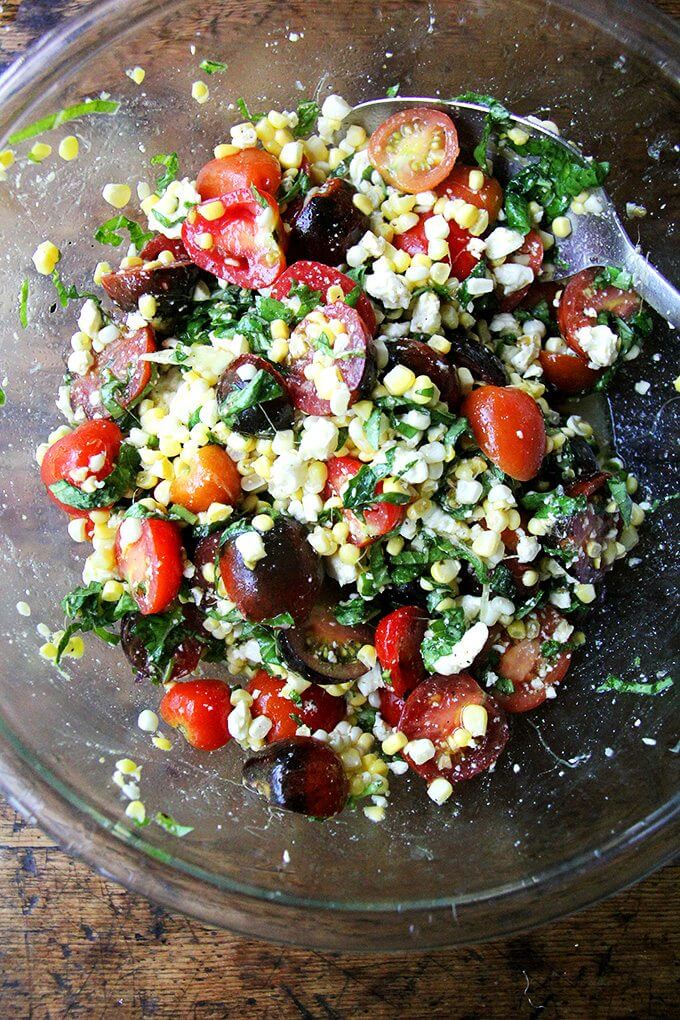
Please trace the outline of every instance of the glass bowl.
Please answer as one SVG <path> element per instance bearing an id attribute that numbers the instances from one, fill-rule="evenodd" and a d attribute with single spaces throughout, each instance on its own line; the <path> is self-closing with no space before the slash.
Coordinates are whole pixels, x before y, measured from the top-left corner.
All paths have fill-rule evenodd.
<path id="1" fill-rule="evenodd" d="M 50 136 L 52 142 L 74 129 L 82 141 L 77 162 L 49 161 L 12 170 L 0 202 L 0 256 L 3 266 L 0 373 L 8 376 L 2 421 L 0 628 L 4 645 L 0 670 L 0 786 L 12 802 L 103 873 L 173 909 L 251 935 L 326 948 L 405 949 L 487 939 L 568 913 L 639 878 L 670 858 L 678 841 L 678 734 L 672 694 L 651 698 L 595 693 L 610 672 L 630 678 L 669 671 L 677 644 L 677 524 L 671 524 L 671 502 L 651 516 L 634 559 L 608 581 L 608 602 L 588 620 L 589 646 L 556 701 L 530 717 L 514 719 L 512 740 L 494 773 L 459 788 L 443 810 L 430 803 L 417 776 L 398 785 L 384 824 L 373 824 L 357 810 L 323 825 L 270 810 L 239 785 L 238 749 L 202 756 L 176 738 L 170 755 L 155 749 L 135 725 L 139 709 L 156 705 L 158 691 L 133 682 L 120 654 L 87 639 L 88 655 L 61 676 L 38 657 L 38 622 L 60 625 L 59 597 L 79 581 L 82 550 L 66 539 L 64 520 L 44 497 L 34 459 L 35 446 L 58 421 L 54 400 L 73 323 L 72 312 L 55 307 L 51 283 L 32 272 L 31 253 L 47 237 L 62 249 L 61 275 L 86 290 L 94 264 L 111 253 L 93 240 L 94 228 L 111 215 L 100 194 L 107 181 L 152 179 L 149 157 L 176 149 L 182 169 L 195 173 L 238 116 L 231 104 L 242 94 L 253 107 L 289 106 L 299 98 L 338 91 L 353 102 L 375 97 L 399 81 L 402 95 L 452 95 L 470 89 L 497 95 L 518 112 L 548 114 L 595 156 L 612 159 L 611 191 L 617 203 L 642 202 L 650 215 L 629 225 L 664 273 L 676 275 L 678 255 L 671 192 L 678 115 L 677 34 L 670 21 L 648 7 L 609 0 L 550 3 L 539 0 L 444 2 L 347 2 L 333 6 L 303 2 L 170 2 L 166 0 L 109 0 L 46 38 L 7 72 L 0 84 L 1 132 L 104 90 L 123 101 L 117 117 L 91 117 Z M 677 491 L 675 364 L 668 331 L 660 322 L 640 360 L 622 374 L 612 401 L 619 451 L 654 497 Z M 166 811 L 195 829 L 180 841 L 155 826 L 131 830 L 111 777 L 115 761 L 125 754 L 143 765 L 142 794 L 150 809 Z M 207 79 L 212 98 L 200 107 L 189 96 L 201 58 L 227 60 L 228 70 Z M 17 297 L 23 276 L 30 277 L 29 328 L 18 328 Z M 143 86 L 136 86 L 123 72 L 137 64 L 147 69 Z M 634 391 L 635 377 L 652 382 L 646 397 Z M 31 604 L 30 620 L 15 611 L 19 599 Z"/>

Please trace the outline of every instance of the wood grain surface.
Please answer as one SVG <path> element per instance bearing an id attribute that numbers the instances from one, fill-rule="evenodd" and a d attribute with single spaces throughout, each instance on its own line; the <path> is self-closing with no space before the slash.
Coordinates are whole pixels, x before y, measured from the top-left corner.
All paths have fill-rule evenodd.
<path id="1" fill-rule="evenodd" d="M 0 1018 L 104 1017 L 299 1018 L 306 1020 L 346 1020 L 357 1017 L 450 1017 L 621 1018 L 625 1017 L 666 1018 L 677 1015 L 680 932 L 677 915 L 680 866 L 670 867 L 634 888 L 572 918 L 529 934 L 480 947 L 418 954 L 406 958 L 307 952 L 256 942 L 209 929 L 189 919 L 172 915 L 106 880 L 64 854 L 53 841 L 0 802 Z M 88 5 L 87 0 L 0 0 L 0 63 L 8 63 L 37 36 Z M 659 0 L 657 7 L 680 16 L 680 0 Z"/>

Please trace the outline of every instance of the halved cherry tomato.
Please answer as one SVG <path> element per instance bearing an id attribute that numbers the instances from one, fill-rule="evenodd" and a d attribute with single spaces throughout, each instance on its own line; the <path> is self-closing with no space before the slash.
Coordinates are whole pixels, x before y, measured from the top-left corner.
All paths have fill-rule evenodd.
<path id="1" fill-rule="evenodd" d="M 497 220 L 503 203 L 503 190 L 498 180 L 484 173 L 484 184 L 479 190 L 475 190 L 470 187 L 469 178 L 472 170 L 479 172 L 479 168 L 456 163 L 449 175 L 436 189 L 438 195 L 453 199 L 458 198 L 488 212 L 490 225 Z"/>
<path id="2" fill-rule="evenodd" d="M 297 282 L 307 285 L 311 289 L 321 292 L 322 302 L 326 302 L 328 289 L 332 286 L 340 286 L 346 296 L 356 288 L 356 283 L 349 277 L 335 268 L 317 262 L 301 260 L 294 263 L 278 278 L 271 291 L 271 296 L 279 301 L 287 297 L 293 284 Z M 361 294 L 355 307 L 372 336 L 376 333 L 377 321 L 373 307 L 369 299 L 365 294 Z"/>
<path id="3" fill-rule="evenodd" d="M 404 606 L 395 610 L 382 619 L 377 626 L 375 636 L 375 646 L 380 665 L 390 673 L 392 690 L 400 697 L 404 697 L 425 678 L 426 672 L 422 659 L 420 648 L 428 623 L 427 616 L 420 606 Z"/>
<path id="4" fill-rule="evenodd" d="M 232 709 L 230 698 L 232 689 L 220 679 L 201 678 L 177 683 L 165 694 L 161 701 L 159 709 L 161 717 L 169 725 L 180 730 L 190 745 L 199 750 L 208 751 L 216 750 L 226 745 L 231 738 L 228 728 L 227 721 Z"/>
<path id="5" fill-rule="evenodd" d="M 429 739 L 435 745 L 435 755 L 427 761 L 418 764 L 405 754 L 405 759 L 412 768 L 430 782 L 441 775 L 451 782 L 467 780 L 495 763 L 507 742 L 509 732 L 504 713 L 494 698 L 487 694 L 468 673 L 461 673 L 451 676 L 434 675 L 421 682 L 406 700 L 399 722 L 399 728 L 411 741 Z M 485 726 L 480 725 L 479 713 L 474 721 L 467 720 L 465 710 L 471 706 L 481 706 L 486 710 Z M 473 735 L 484 728 L 484 733 Z"/>
<path id="6" fill-rule="evenodd" d="M 283 232 L 277 202 L 264 192 L 253 193 L 250 189 L 242 189 L 223 194 L 219 199 L 224 208 L 224 213 L 216 219 L 207 219 L 202 215 L 203 203 L 190 212 L 182 227 L 182 239 L 192 260 L 201 268 L 228 282 L 247 289 L 256 289 L 271 285 L 285 268 L 286 262 L 282 246 Z"/>
<path id="7" fill-rule="evenodd" d="M 121 430 L 113 422 L 100 420 L 83 423 L 49 447 L 41 463 L 41 478 L 47 489 L 49 498 L 72 517 L 87 518 L 90 511 L 75 508 L 58 500 L 49 487 L 59 481 L 65 481 L 81 489 L 84 479 L 79 476 L 86 470 L 86 476 L 94 477 L 98 481 L 104 480 L 114 469 L 123 438 Z"/>
<path id="8" fill-rule="evenodd" d="M 555 352 L 543 350 L 539 354 L 539 360 L 542 367 L 545 379 L 561 393 L 570 394 L 575 394 L 592 389 L 602 373 L 589 367 L 582 357 L 574 352 Z"/>
<path id="9" fill-rule="evenodd" d="M 170 251 L 177 261 L 188 261 L 189 257 L 181 238 L 169 238 L 162 234 L 158 234 L 149 240 L 140 251 L 140 257 L 146 261 L 152 261 L 157 260 L 159 254 L 163 251 Z"/>
<path id="10" fill-rule="evenodd" d="M 351 543 L 361 547 L 365 546 L 398 527 L 404 518 L 405 507 L 390 503 L 377 503 L 375 507 L 363 511 L 363 521 L 352 510 L 346 509 L 342 511 L 345 520 L 349 526 Z M 332 495 L 341 495 L 346 485 L 364 465 L 359 459 L 351 457 L 333 457 L 327 464 L 327 475 L 326 498 Z M 383 484 L 380 480 L 376 486 L 376 496 L 383 492 Z"/>
<path id="11" fill-rule="evenodd" d="M 241 477 L 235 464 L 223 448 L 217 445 L 211 444 L 200 448 L 190 461 L 179 458 L 175 465 L 175 476 L 171 482 L 170 489 L 171 502 L 179 504 L 194 513 L 206 512 L 212 503 L 219 503 L 234 506 L 241 495 Z"/>
<path id="12" fill-rule="evenodd" d="M 363 646 L 373 643 L 373 629 L 367 624 L 344 625 L 338 621 L 335 614 L 338 598 L 337 593 L 326 590 L 320 596 L 307 619 L 294 627 L 282 630 L 279 639 L 285 660 L 296 673 L 318 685 L 332 685 L 356 680 L 366 672 L 367 666 L 359 660 L 358 653 Z"/>
<path id="13" fill-rule="evenodd" d="M 265 716 L 272 721 L 272 726 L 265 739 L 267 743 L 295 736 L 299 725 L 308 726 L 312 732 L 320 729 L 329 732 L 345 717 L 346 709 L 344 698 L 332 696 L 320 686 L 313 684 L 300 695 L 301 704 L 281 695 L 281 691 L 285 685 L 283 680 L 272 677 L 262 670 L 256 673 L 249 683 L 247 689 L 254 699 L 251 709 L 252 717 Z"/>
<path id="14" fill-rule="evenodd" d="M 407 193 L 417 193 L 434 188 L 448 176 L 459 153 L 458 135 L 453 121 L 443 112 L 421 108 L 400 111 L 387 119 L 370 137 L 368 148 L 370 161 L 386 182 Z"/>
<path id="15" fill-rule="evenodd" d="M 452 273 L 459 281 L 467 278 L 480 259 L 471 252 L 468 247 L 472 237 L 469 231 L 460 227 L 452 219 L 449 223 L 449 234 L 447 238 L 449 246 L 449 257 L 443 261 L 451 263 Z M 421 215 L 419 223 L 402 234 L 395 235 L 393 242 L 394 247 L 405 251 L 413 257 L 418 254 L 427 254 L 429 242 L 425 234 L 425 222 L 434 214 L 429 213 Z"/>
<path id="16" fill-rule="evenodd" d="M 529 266 L 536 277 L 540 271 L 543 263 L 544 253 L 544 246 L 538 231 L 532 229 L 526 236 L 523 245 L 505 260 L 510 263 L 518 263 Z M 502 311 L 510 311 L 517 307 L 527 295 L 534 284 L 532 283 L 511 294 L 501 298 L 499 306 Z"/>
<path id="17" fill-rule="evenodd" d="M 542 651 L 543 643 L 550 640 L 560 624 L 564 622 L 564 618 L 551 607 L 545 607 L 536 613 L 541 629 L 537 638 L 510 639 L 507 634 L 495 643 L 505 645 L 495 670 L 498 675 L 512 682 L 515 688 L 513 693 L 505 694 L 494 690 L 494 695 L 505 711 L 512 713 L 526 712 L 540 705 L 546 700 L 548 688 L 560 682 L 568 672 L 572 656 L 569 650 L 560 652 L 556 657 L 548 658 Z"/>
<path id="18" fill-rule="evenodd" d="M 461 408 L 463 414 L 468 418 L 475 438 L 483 453 L 505 473 L 518 480 L 527 481 L 535 477 L 539 470 L 546 450 L 546 436 L 543 415 L 536 401 L 524 391 L 509 387 L 484 386 L 469 394 Z"/>
<path id="19" fill-rule="evenodd" d="M 602 490 L 611 476 L 611 473 L 606 471 L 599 471 L 589 478 L 581 479 L 567 486 L 566 491 L 568 496 L 575 496 L 584 495 L 589 499 L 598 492 Z"/>
<path id="20" fill-rule="evenodd" d="M 98 356 L 86 375 L 75 377 L 71 385 L 70 400 L 73 409 L 81 408 L 89 419 L 110 418 L 114 416 L 101 401 L 101 386 L 114 378 L 124 384 L 121 390 L 115 393 L 115 403 L 125 410 L 141 398 L 151 378 L 151 364 L 141 358 L 156 351 L 155 336 L 152 327 L 148 326 L 131 333 L 127 333 L 108 344 Z"/>
<path id="21" fill-rule="evenodd" d="M 394 728 L 398 727 L 405 700 L 399 696 L 389 687 L 379 688 L 380 706 L 380 713 L 387 724 Z"/>
<path id="22" fill-rule="evenodd" d="M 343 324 L 347 337 L 342 352 L 335 356 L 333 363 L 350 393 L 349 404 L 353 404 L 357 400 L 368 373 L 372 371 L 372 341 L 368 330 L 358 310 L 340 301 L 319 307 L 311 315 L 323 314 L 327 320 L 338 320 Z M 313 361 L 317 350 L 308 345 L 306 352 L 297 358 L 290 354 L 286 363 L 287 374 L 286 379 L 289 394 L 293 404 L 297 409 L 313 415 L 328 415 L 332 412 L 329 400 L 319 396 L 315 382 L 307 377 L 305 371 Z M 308 315 L 294 330 L 290 343 L 291 351 L 294 347 L 294 337 L 307 342 L 307 329 L 312 323 Z"/>
<path id="23" fill-rule="evenodd" d="M 115 543 L 115 553 L 120 576 L 126 580 L 142 614 L 147 615 L 162 612 L 171 604 L 178 594 L 183 574 L 182 542 L 178 526 L 170 521 L 152 518 L 147 519 L 127 518 L 122 521 L 118 528 Z"/>
<path id="24" fill-rule="evenodd" d="M 577 333 L 581 328 L 596 325 L 596 315 L 603 310 L 626 320 L 640 309 L 641 300 L 638 294 L 631 290 L 625 291 L 610 285 L 599 290 L 593 286 L 595 278 L 602 270 L 598 266 L 579 272 L 569 280 L 563 291 L 558 311 L 558 320 L 561 333 L 568 344 L 581 356 L 587 358 L 579 342 Z M 586 311 L 596 314 L 587 315 Z"/>
<path id="25" fill-rule="evenodd" d="M 247 148 L 225 157 L 212 159 L 201 168 L 197 177 L 196 188 L 203 201 L 218 198 L 231 192 L 253 187 L 271 196 L 275 196 L 281 183 L 281 166 L 276 158 L 262 149 Z"/>

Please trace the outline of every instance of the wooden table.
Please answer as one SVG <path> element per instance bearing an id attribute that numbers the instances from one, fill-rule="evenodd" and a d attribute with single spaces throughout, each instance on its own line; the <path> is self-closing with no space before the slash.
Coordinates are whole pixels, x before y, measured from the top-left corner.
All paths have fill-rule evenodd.
<path id="1" fill-rule="evenodd" d="M 670 867 L 634 888 L 572 918 L 529 934 L 480 947 L 398 957 L 313 953 L 261 943 L 212 930 L 186 918 L 173 915 L 107 881 L 64 854 L 52 840 L 0 803 L 0 1017 L 90 1017 L 303 1018 L 307 1020 L 341 1020 L 357 1017 L 508 1017 L 575 1018 L 670 1017 L 677 1010 L 680 933 L 677 919 L 679 866 Z M 0 50 L 5 61 L 20 53 L 35 36 L 88 4 L 84 0 L 6 0 L 0 3 Z M 680 0 L 659 0 L 658 6 L 672 14 L 680 15 Z"/>

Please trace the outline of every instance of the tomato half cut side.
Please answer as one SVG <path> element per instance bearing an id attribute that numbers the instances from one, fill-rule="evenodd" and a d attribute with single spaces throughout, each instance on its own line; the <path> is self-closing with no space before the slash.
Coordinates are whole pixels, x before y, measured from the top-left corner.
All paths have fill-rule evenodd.
<path id="1" fill-rule="evenodd" d="M 182 542 L 179 527 L 170 521 L 151 518 L 143 520 L 138 518 L 125 518 L 118 527 L 115 543 L 115 554 L 120 576 L 126 580 L 142 614 L 148 615 L 162 612 L 173 602 L 179 591 L 183 574 Z"/>
<path id="2" fill-rule="evenodd" d="M 177 261 L 189 261 L 189 257 L 181 238 L 169 238 L 162 234 L 158 234 L 149 240 L 140 251 L 140 257 L 146 261 L 156 261 L 161 252 L 169 250 Z"/>
<path id="3" fill-rule="evenodd" d="M 453 199 L 457 198 L 488 212 L 490 225 L 497 220 L 503 203 L 503 189 L 498 180 L 484 173 L 484 182 L 481 188 L 473 189 L 470 185 L 470 172 L 481 172 L 479 168 L 456 163 L 449 175 L 436 189 L 438 195 Z"/>
<path id="4" fill-rule="evenodd" d="M 252 717 L 266 716 L 273 724 L 265 738 L 267 743 L 295 736 L 300 725 L 308 726 L 313 733 L 318 730 L 324 730 L 329 734 L 346 715 L 346 706 L 344 698 L 333 696 L 316 684 L 312 684 L 294 701 L 280 694 L 285 685 L 284 681 L 271 676 L 261 669 L 249 682 L 247 689 L 254 699 L 251 709 Z"/>
<path id="5" fill-rule="evenodd" d="M 583 357 L 588 358 L 579 341 L 578 332 L 585 327 L 596 325 L 598 313 L 604 311 L 626 320 L 636 313 L 641 305 L 641 298 L 634 290 L 625 291 L 612 286 L 597 289 L 594 285 L 594 281 L 602 269 L 595 267 L 580 272 L 571 278 L 563 290 L 558 311 L 558 320 L 561 333 L 570 347 Z"/>
<path id="6" fill-rule="evenodd" d="M 507 634 L 496 643 L 506 645 L 494 670 L 499 676 L 512 682 L 515 690 L 511 693 L 494 692 L 494 696 L 504 710 L 510 713 L 523 713 L 541 705 L 547 699 L 550 688 L 564 679 L 570 667 L 572 655 L 570 650 L 561 651 L 554 655 L 546 655 L 543 644 L 552 640 L 557 628 L 565 622 L 563 617 L 551 607 L 544 607 L 537 614 L 541 629 L 537 638 L 510 639 Z"/>
<path id="7" fill-rule="evenodd" d="M 398 696 L 391 688 L 386 687 L 379 689 L 380 706 L 380 714 L 388 725 L 394 728 L 398 728 L 405 701 L 402 697 Z"/>
<path id="8" fill-rule="evenodd" d="M 279 301 L 287 297 L 294 283 L 304 284 L 312 290 L 320 292 L 322 303 L 325 303 L 328 289 L 332 286 L 340 286 L 346 296 L 358 286 L 350 277 L 335 268 L 313 261 L 300 260 L 288 267 L 277 280 L 271 291 L 271 296 Z M 372 336 L 376 333 L 377 326 L 375 312 L 369 299 L 365 294 L 361 294 L 355 307 Z"/>
<path id="9" fill-rule="evenodd" d="M 59 481 L 65 481 L 80 489 L 86 478 L 93 477 L 98 481 L 103 481 L 113 470 L 120 451 L 123 435 L 118 426 L 110 421 L 99 420 L 83 423 L 49 447 L 44 456 L 41 466 L 41 478 L 47 489 L 49 498 L 61 509 L 73 517 L 83 518 L 88 516 L 90 511 L 76 508 L 60 501 L 49 487 Z"/>
<path id="10" fill-rule="evenodd" d="M 315 684 L 326 685 L 341 683 L 357 679 L 367 671 L 367 666 L 358 659 L 358 652 L 364 645 L 373 643 L 373 631 L 370 626 L 359 624 L 350 626 L 342 624 L 337 620 L 334 612 L 337 601 L 329 592 L 324 592 L 315 605 L 306 621 L 298 626 L 280 631 L 280 642 L 285 657 L 291 668 Z"/>
<path id="11" fill-rule="evenodd" d="M 389 503 L 376 502 L 376 506 L 363 510 L 363 521 L 350 509 L 343 509 L 343 517 L 349 526 L 351 542 L 360 547 L 370 544 L 378 538 L 392 531 L 402 523 L 405 512 L 405 506 Z M 342 495 L 347 484 L 364 465 L 358 458 L 348 457 L 336 457 L 327 462 L 327 474 L 326 498 L 331 495 Z M 383 490 L 383 482 L 378 482 L 375 491 L 378 497 Z"/>
<path id="12" fill-rule="evenodd" d="M 375 647 L 381 667 L 390 673 L 392 691 L 402 699 L 425 678 L 426 672 L 422 659 L 420 648 L 429 620 L 420 606 L 404 606 L 395 610 L 382 619 L 377 626 L 375 636 Z"/>
<path id="13" fill-rule="evenodd" d="M 71 385 L 70 400 L 73 409 L 82 409 L 86 416 L 91 419 L 118 417 L 126 409 L 134 405 L 142 396 L 151 379 L 152 367 L 150 362 L 143 360 L 143 356 L 156 352 L 155 334 L 151 326 L 147 326 L 132 333 L 124 334 L 106 346 L 86 375 L 75 377 Z M 117 379 L 122 385 L 115 391 L 108 408 L 102 399 L 102 385 Z"/>
<path id="14" fill-rule="evenodd" d="M 275 157 L 262 149 L 247 148 L 225 157 L 212 159 L 200 169 L 196 182 L 196 188 L 203 201 L 215 199 L 232 192 L 252 187 L 273 197 L 278 192 L 282 176 L 280 163 Z"/>
<path id="15" fill-rule="evenodd" d="M 276 201 L 264 192 L 253 193 L 250 189 L 240 189 L 223 195 L 195 207 L 189 214 L 182 227 L 182 239 L 193 262 L 219 278 L 246 289 L 256 289 L 271 285 L 284 270 L 286 263 L 282 245 L 283 229 Z M 201 212 L 209 203 L 211 217 L 218 202 L 225 211 L 216 218 L 206 218 Z"/>
<path id="16" fill-rule="evenodd" d="M 189 461 L 179 457 L 175 462 L 175 475 L 170 484 L 170 494 L 171 502 L 179 504 L 194 513 L 206 512 L 213 503 L 219 503 L 234 507 L 241 495 L 241 477 L 235 464 L 223 448 L 215 444 L 209 444 L 199 449 Z"/>
<path id="17" fill-rule="evenodd" d="M 560 393 L 571 395 L 591 390 L 602 374 L 601 371 L 591 369 L 581 356 L 573 352 L 554 352 L 543 350 L 539 353 L 539 359 L 545 379 Z"/>
<path id="18" fill-rule="evenodd" d="M 492 766 L 501 754 L 509 735 L 505 714 L 494 698 L 486 693 L 468 673 L 460 673 L 452 676 L 433 675 L 420 683 L 406 700 L 399 722 L 399 729 L 412 741 L 428 739 L 434 744 L 435 754 L 426 761 L 415 761 L 405 752 L 404 758 L 412 768 L 430 782 L 441 775 L 451 782 L 467 780 Z"/>
<path id="19" fill-rule="evenodd" d="M 461 410 L 468 419 L 475 438 L 483 453 L 505 473 L 520 481 L 530 481 L 539 472 L 546 449 L 546 435 L 543 415 L 536 401 L 527 393 L 511 387 L 483 386 L 469 394 L 463 403 Z"/>
<path id="20" fill-rule="evenodd" d="M 216 750 L 222 747 L 231 739 L 228 727 L 228 718 L 232 709 L 230 698 L 232 689 L 221 680 L 209 678 L 178 682 L 163 696 L 159 708 L 160 715 L 166 723 L 174 728 L 178 728 L 190 745 L 199 750 L 208 751 Z"/>
<path id="21" fill-rule="evenodd" d="M 533 272 L 536 278 L 540 272 L 542 267 L 544 255 L 544 246 L 538 231 L 532 229 L 526 236 L 523 245 L 508 258 L 506 262 L 527 265 Z M 531 283 L 514 293 L 502 297 L 499 303 L 500 311 L 511 311 L 522 303 L 535 283 Z"/>
<path id="22" fill-rule="evenodd" d="M 454 123 L 448 115 L 439 111 L 423 108 L 402 110 L 387 119 L 370 137 L 368 151 L 371 165 L 375 167 L 386 182 L 407 193 L 416 193 L 434 188 L 450 174 L 459 152 L 458 136 Z"/>

